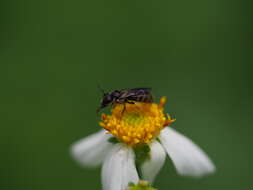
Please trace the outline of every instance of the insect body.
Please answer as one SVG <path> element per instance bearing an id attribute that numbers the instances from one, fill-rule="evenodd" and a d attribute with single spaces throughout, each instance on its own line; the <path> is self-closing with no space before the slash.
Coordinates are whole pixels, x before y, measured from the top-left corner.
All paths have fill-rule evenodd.
<path id="1" fill-rule="evenodd" d="M 127 89 L 119 90 L 115 90 L 109 93 L 104 93 L 103 98 L 102 98 L 100 107 L 97 110 L 98 113 L 101 109 L 106 107 L 110 105 L 119 104 L 126 104 L 124 103 L 134 104 L 134 102 L 153 102 L 153 98 L 151 92 L 151 88 L 135 88 L 131 89 Z"/>

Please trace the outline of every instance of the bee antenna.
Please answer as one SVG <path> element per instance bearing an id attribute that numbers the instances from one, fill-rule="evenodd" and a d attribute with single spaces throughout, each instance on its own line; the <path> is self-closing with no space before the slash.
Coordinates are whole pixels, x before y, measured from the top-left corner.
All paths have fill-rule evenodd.
<path id="1" fill-rule="evenodd" d="M 104 90 L 104 88 L 103 90 L 99 84 L 97 86 L 98 90 L 100 90 L 104 96 L 106 94 Z"/>

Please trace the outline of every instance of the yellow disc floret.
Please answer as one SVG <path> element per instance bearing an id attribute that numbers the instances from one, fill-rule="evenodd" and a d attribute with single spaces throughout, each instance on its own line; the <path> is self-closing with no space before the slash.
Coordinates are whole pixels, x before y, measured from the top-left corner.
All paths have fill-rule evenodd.
<path id="1" fill-rule="evenodd" d="M 163 112 L 166 99 L 165 97 L 162 97 L 159 104 L 154 103 L 134 102 L 134 104 L 128 104 L 130 103 L 122 104 L 117 104 L 112 108 L 111 115 L 102 114 L 102 122 L 99 124 L 110 133 L 115 136 L 118 140 L 125 143 L 130 146 L 136 146 L 134 145 L 149 143 L 153 139 L 157 137 L 162 129 L 175 121 L 174 119 L 171 119 L 169 115 L 165 115 Z"/>

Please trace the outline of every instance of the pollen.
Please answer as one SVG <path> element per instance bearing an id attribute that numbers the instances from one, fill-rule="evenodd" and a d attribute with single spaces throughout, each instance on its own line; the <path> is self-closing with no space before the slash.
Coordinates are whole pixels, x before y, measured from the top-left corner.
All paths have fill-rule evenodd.
<path id="1" fill-rule="evenodd" d="M 135 146 L 141 144 L 146 144 L 150 142 L 157 137 L 162 129 L 175 121 L 175 119 L 171 119 L 170 114 L 164 114 L 164 106 L 166 102 L 166 98 L 162 97 L 159 104 L 155 103 L 133 102 L 135 104 L 118 104 L 114 105 L 111 111 L 111 115 L 102 114 L 101 119 L 103 120 L 99 124 L 111 134 L 117 138 L 120 141 L 130 146 Z"/>

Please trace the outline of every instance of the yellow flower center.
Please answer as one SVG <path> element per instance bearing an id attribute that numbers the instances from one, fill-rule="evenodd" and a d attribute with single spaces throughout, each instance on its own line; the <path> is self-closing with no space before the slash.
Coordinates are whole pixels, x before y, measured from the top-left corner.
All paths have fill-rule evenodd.
<path id="1" fill-rule="evenodd" d="M 102 114 L 102 120 L 99 124 L 110 133 L 115 136 L 118 140 L 127 144 L 130 146 L 136 146 L 134 145 L 149 143 L 153 139 L 157 137 L 162 129 L 175 121 L 175 119 L 171 119 L 169 115 L 165 115 L 163 112 L 166 99 L 165 97 L 162 97 L 159 104 L 154 103 L 132 102 L 135 104 L 128 104 L 130 103 L 122 104 L 117 104 L 112 108 L 111 115 Z"/>

